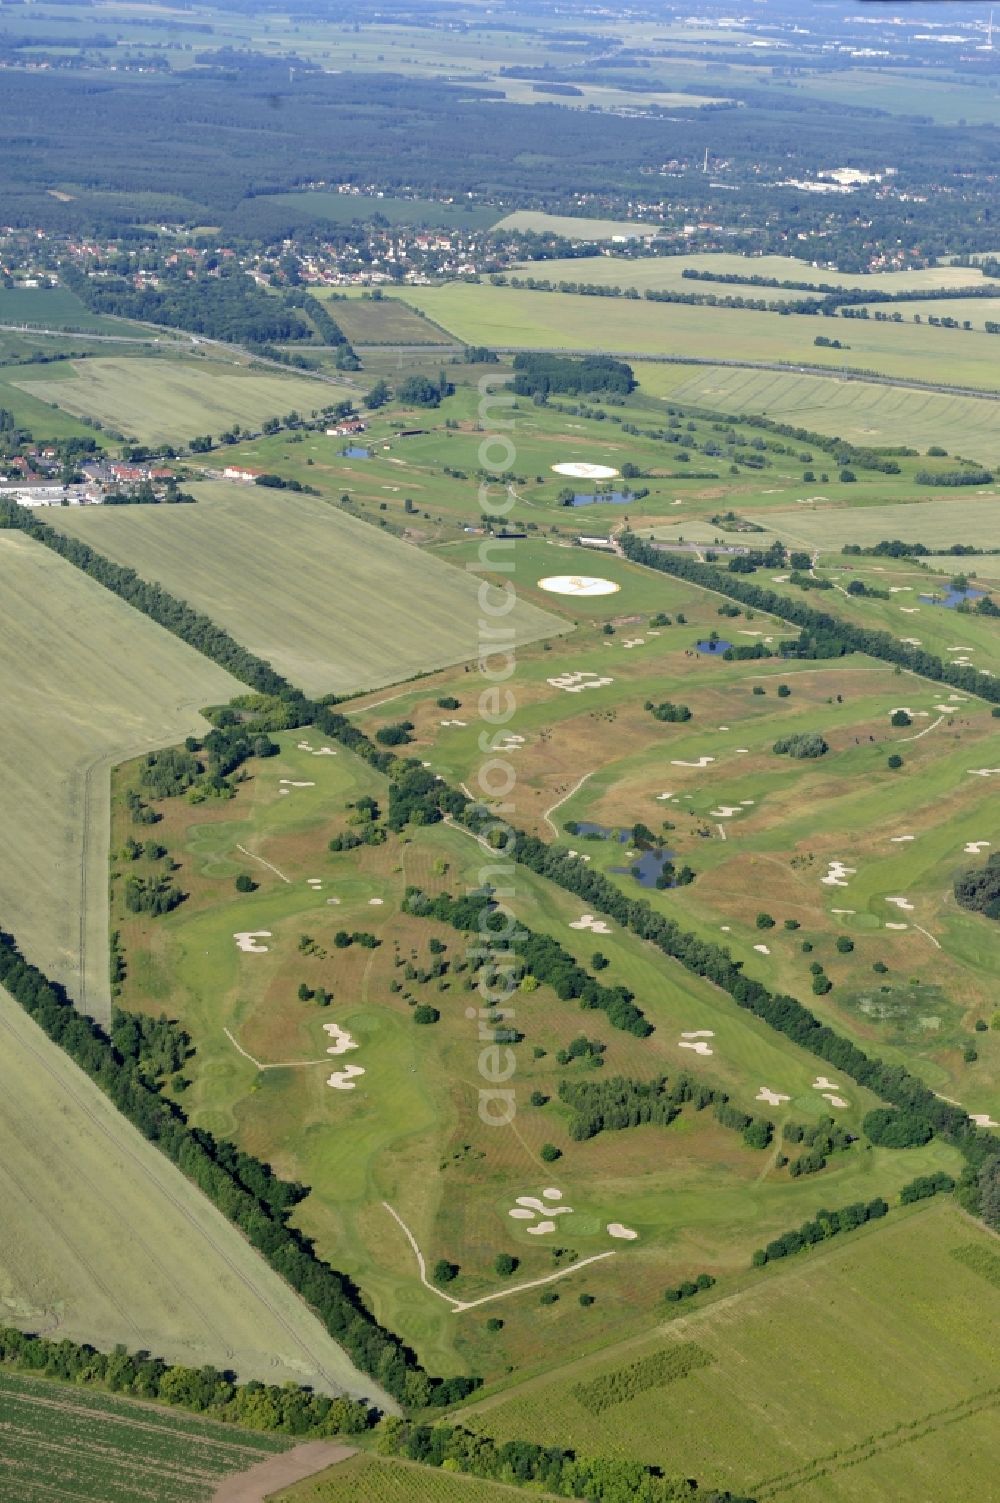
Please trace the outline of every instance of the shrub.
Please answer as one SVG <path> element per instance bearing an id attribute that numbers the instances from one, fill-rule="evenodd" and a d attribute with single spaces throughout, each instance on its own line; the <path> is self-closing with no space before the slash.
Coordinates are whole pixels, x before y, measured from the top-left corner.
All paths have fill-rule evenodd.
<path id="1" fill-rule="evenodd" d="M 826 995 L 832 988 L 832 983 L 826 975 L 822 974 L 818 974 L 813 977 L 811 987 L 812 993 L 818 996 Z"/>
<path id="2" fill-rule="evenodd" d="M 243 893 L 251 893 L 257 889 L 257 885 L 249 874 L 245 873 L 239 873 L 235 880 L 235 887 L 238 892 Z"/>
<path id="3" fill-rule="evenodd" d="M 778 755 L 786 754 L 797 759 L 819 758 L 829 750 L 828 744 L 822 736 L 817 733 L 803 733 L 780 738 L 774 743 L 773 750 Z"/>
<path id="4" fill-rule="evenodd" d="M 497 1317 L 490 1317 L 485 1323 L 486 1330 L 492 1333 L 498 1332 L 503 1329 L 504 1324 L 503 1320 Z"/>
<path id="5" fill-rule="evenodd" d="M 854 941 L 846 935 L 839 935 L 836 940 L 836 948 L 840 953 L 845 954 L 851 953 L 854 949 Z"/>
<path id="6" fill-rule="evenodd" d="M 536 1089 L 531 1093 L 530 1100 L 530 1104 L 534 1107 L 541 1107 L 545 1105 L 549 1098 L 542 1092 Z"/>
<path id="7" fill-rule="evenodd" d="M 757 914 L 755 922 L 758 930 L 766 930 L 775 927 L 775 919 L 768 913 L 762 911 Z"/>
<path id="8" fill-rule="evenodd" d="M 909 714 L 903 709 L 898 709 L 891 715 L 891 724 L 896 727 L 906 727 L 912 725 L 912 720 Z"/>
<path id="9" fill-rule="evenodd" d="M 509 1276 L 514 1273 L 519 1265 L 519 1258 L 508 1253 L 499 1253 L 494 1260 L 494 1269 L 497 1274 L 503 1276 Z"/>
<path id="10" fill-rule="evenodd" d="M 553 1144 L 549 1143 L 544 1143 L 540 1151 L 540 1156 L 545 1163 L 552 1163 L 559 1159 L 562 1155 L 560 1149 Z"/>
<path id="11" fill-rule="evenodd" d="M 540 1304 L 547 1306 L 552 1305 L 558 1301 L 559 1295 L 555 1291 L 547 1290 L 540 1296 Z"/>
<path id="12" fill-rule="evenodd" d="M 582 1308 L 587 1308 L 593 1305 L 596 1301 L 596 1297 L 588 1293 L 583 1293 L 579 1295 L 578 1303 Z"/>
<path id="13" fill-rule="evenodd" d="M 440 1259 L 435 1263 L 432 1276 L 435 1283 L 444 1284 L 452 1282 L 457 1276 L 460 1270 L 458 1265 L 444 1259 Z"/>
<path id="14" fill-rule="evenodd" d="M 793 918 L 786 918 L 784 921 L 784 928 L 789 931 L 794 931 L 800 929 L 800 921 Z"/>
<path id="15" fill-rule="evenodd" d="M 436 1023 L 440 1019 L 440 1014 L 439 1010 L 432 1006 L 427 1004 L 419 1004 L 414 1010 L 412 1016 L 415 1023 L 422 1025 L 427 1025 Z"/>
<path id="16" fill-rule="evenodd" d="M 777 695 L 782 698 L 789 697 L 792 691 L 787 684 L 780 684 L 777 689 Z"/>
<path id="17" fill-rule="evenodd" d="M 887 761 L 887 766 L 893 770 L 897 770 L 903 766 L 903 758 L 898 754 L 889 754 Z"/>
<path id="18" fill-rule="evenodd" d="M 461 708 L 461 702 L 453 696 L 448 695 L 438 698 L 436 702 L 439 708 L 447 710 L 456 710 Z"/>

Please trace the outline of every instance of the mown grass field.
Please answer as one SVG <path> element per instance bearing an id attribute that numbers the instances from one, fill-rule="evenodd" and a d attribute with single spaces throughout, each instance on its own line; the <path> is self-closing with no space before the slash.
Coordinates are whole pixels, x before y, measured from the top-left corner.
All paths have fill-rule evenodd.
<path id="1" fill-rule="evenodd" d="M 655 224 L 574 216 L 562 216 L 534 210 L 519 210 L 500 220 L 496 229 L 507 229 L 529 233 L 550 233 L 572 239 L 612 240 L 619 236 L 644 238 L 653 236 L 659 227 Z"/>
<path id="2" fill-rule="evenodd" d="M 815 320 L 770 313 L 617 300 L 609 308 L 604 299 L 453 282 L 441 287 L 407 288 L 406 299 L 466 342 L 510 349 L 609 350 L 637 356 L 670 354 L 708 359 L 744 359 L 820 365 L 835 369 L 857 367 L 883 375 L 997 390 L 997 362 L 992 337 L 982 333 L 944 330 L 923 325 L 881 323 L 857 320 L 837 327 L 849 346 L 841 351 L 815 347 Z"/>
<path id="3" fill-rule="evenodd" d="M 268 416 L 280 416 L 294 409 L 307 413 L 343 397 L 348 391 L 297 376 L 247 370 L 208 359 L 98 357 L 73 365 L 73 377 L 53 380 L 44 371 L 18 371 L 10 382 L 38 401 L 54 404 L 73 417 L 89 417 L 140 442 L 186 444 L 192 436 L 208 433 L 218 434 L 235 424 L 255 426 Z"/>
<path id="4" fill-rule="evenodd" d="M 605 1412 L 599 1422 L 626 1455 L 764 1500 L 781 1499 L 791 1503 L 894 1503 L 904 1495 L 960 1503 L 980 1493 L 999 1397 L 994 1356 L 1000 1329 L 1000 1292 L 949 1255 L 963 1244 L 992 1249 L 996 1242 L 947 1204 L 934 1203 L 911 1214 L 891 1213 L 889 1221 L 838 1240 L 750 1278 L 740 1294 L 680 1317 L 645 1341 L 634 1341 L 523 1386 L 517 1393 L 488 1400 L 466 1412 L 465 1421 L 496 1436 L 586 1449 L 593 1445 L 595 1419 L 573 1394 L 575 1384 L 629 1364 L 673 1341 L 695 1342 L 715 1360 L 664 1389 L 653 1388 Z"/>
<path id="5" fill-rule="evenodd" d="M 386 533 L 381 534 L 323 499 L 221 481 L 198 485 L 196 505 L 166 508 L 131 507 L 60 510 L 56 525 L 201 609 L 309 694 L 349 693 L 400 681 L 444 665 L 476 658 L 479 650 L 479 612 L 476 580 Z M 558 633 L 563 623 L 525 602 L 509 618 L 521 643 Z"/>
<path id="6" fill-rule="evenodd" d="M 67 287 L 50 288 L 0 288 L 0 323 L 26 325 L 47 329 L 96 332 L 110 334 L 129 334 L 152 338 L 148 332 L 129 322 L 94 313 Z"/>
<path id="7" fill-rule="evenodd" d="M 636 363 L 636 373 L 644 392 L 681 403 L 735 414 L 764 413 L 774 420 L 841 437 L 860 445 L 907 445 L 923 451 L 932 442 L 990 465 L 1000 460 L 997 404 L 990 399 L 952 395 L 807 374 L 712 367 L 696 368 Z"/>
<path id="8" fill-rule="evenodd" d="M 428 319 L 422 317 L 407 304 L 398 298 L 361 296 L 326 298 L 320 293 L 320 300 L 326 303 L 329 312 L 353 345 L 447 345 L 453 342 L 449 336 Z"/>
<path id="9" fill-rule="evenodd" d="M 733 253 L 704 252 L 673 256 L 628 258 L 613 255 L 547 260 L 543 263 L 525 263 L 520 273 L 552 280 L 646 289 L 671 290 L 787 300 L 810 296 L 798 290 L 701 281 L 684 275 L 685 271 L 708 272 L 714 277 L 760 277 L 884 293 L 912 292 L 915 297 L 933 288 L 975 288 L 984 285 L 983 273 L 974 268 L 951 266 L 863 275 L 842 272 L 791 257 L 777 255 L 745 256 Z M 962 317 L 949 302 L 927 304 L 931 312 Z M 905 318 L 911 315 L 909 302 L 900 308 Z M 915 311 L 926 311 L 920 304 Z M 572 221 L 580 225 L 590 221 Z"/>
<path id="10" fill-rule="evenodd" d="M 200 707 L 228 699 L 241 688 L 230 676 L 43 547 L 15 532 L 0 532 L 0 612 L 5 646 L 0 673 L 0 687 L 6 707 L 0 739 L 6 772 L 0 792 L 0 810 L 9 857 L 0 880 L 0 921 L 37 965 L 65 985 L 86 1010 L 105 1018 L 109 1007 L 107 941 L 108 769 L 123 757 L 174 742 L 205 726 Z"/>
<path id="11" fill-rule="evenodd" d="M 275 1495 L 271 1503 L 511 1503 L 525 1492 L 520 1488 L 398 1461 L 365 1455 L 358 1455 L 301 1484 Z M 542 1498 L 553 1496 L 543 1492 Z"/>
<path id="12" fill-rule="evenodd" d="M 249 1432 L 151 1404 L 7 1371 L 0 1372 L 0 1428 L 4 1437 L 0 1463 L 0 1498 L 7 1503 L 49 1503 L 54 1496 L 69 1503 L 145 1503 L 154 1496 L 158 1503 L 208 1503 L 222 1478 L 253 1466 L 290 1446 L 289 1438 Z"/>
<path id="13" fill-rule="evenodd" d="M 987 548 L 1000 546 L 1000 487 L 991 485 L 983 487 L 921 488 L 928 499 L 902 504 L 857 508 L 842 506 L 836 508 L 819 504 L 796 506 L 794 512 L 769 511 L 765 526 L 785 539 L 789 546 L 800 544 L 833 552 L 846 544 L 871 546 L 880 541 L 898 538 L 944 549 L 956 542 Z M 963 561 L 956 558 L 953 573 L 960 570 Z"/>
<path id="14" fill-rule="evenodd" d="M 245 1380 L 307 1382 L 331 1392 L 342 1386 L 357 1394 L 377 1395 L 376 1385 L 357 1371 L 300 1300 L 197 1189 L 117 1112 L 102 1092 L 40 1030 L 6 992 L 0 991 L 0 1113 L 6 1146 L 2 1171 L 5 1212 L 0 1236 L 0 1288 L 6 1322 L 57 1339 L 63 1337 L 109 1350 L 118 1343 L 194 1368 L 207 1363 L 237 1372 Z"/>

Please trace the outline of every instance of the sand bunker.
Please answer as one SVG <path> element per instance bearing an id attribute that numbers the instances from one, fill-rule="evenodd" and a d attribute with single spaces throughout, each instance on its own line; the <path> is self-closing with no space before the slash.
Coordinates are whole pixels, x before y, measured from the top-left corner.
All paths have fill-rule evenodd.
<path id="1" fill-rule="evenodd" d="M 904 607 L 900 607 L 901 612 L 911 614 L 919 613 L 919 608 Z"/>
<path id="2" fill-rule="evenodd" d="M 837 1108 L 847 1108 L 848 1102 L 838 1095 L 830 1093 L 823 1093 L 823 1097 L 833 1106 Z"/>
<path id="3" fill-rule="evenodd" d="M 845 887 L 848 885 L 846 878 L 855 874 L 857 869 L 848 866 L 838 860 L 833 860 L 828 865 L 828 873 L 819 880 L 825 885 Z"/>
<path id="4" fill-rule="evenodd" d="M 311 753 L 316 756 L 333 756 L 337 755 L 336 749 L 328 746 L 324 746 Z"/>
<path id="5" fill-rule="evenodd" d="M 299 781 L 286 778 L 280 778 L 278 784 L 285 785 L 291 788 L 308 788 L 316 786 L 314 782 L 308 781 Z"/>
<path id="6" fill-rule="evenodd" d="M 702 1029 L 704 1030 L 684 1031 L 681 1035 L 683 1039 L 713 1038 L 715 1035 L 713 1030 Z"/>
<path id="7" fill-rule="evenodd" d="M 886 713 L 894 714 L 901 710 L 912 718 L 929 718 L 929 712 L 921 711 L 917 711 L 908 706 L 902 706 L 900 707 L 893 707 Z"/>
<path id="8" fill-rule="evenodd" d="M 990 846 L 991 842 L 984 840 L 977 840 L 967 842 L 964 847 L 965 853 L 977 855 L 984 849 Z"/>
<path id="9" fill-rule="evenodd" d="M 889 594 L 908 592 L 912 592 L 913 587 L 895 587 L 889 586 Z"/>
<path id="10" fill-rule="evenodd" d="M 633 1229 L 629 1228 L 618 1222 L 614 1222 L 607 1225 L 606 1229 L 608 1233 L 612 1238 L 624 1240 L 636 1240 L 639 1234 Z"/>
<path id="11" fill-rule="evenodd" d="M 890 843 L 903 843 L 913 841 L 916 837 L 908 834 L 892 837 L 890 837 Z"/>
<path id="12" fill-rule="evenodd" d="M 972 769 L 968 770 L 969 774 L 984 777 L 988 777 L 996 775 L 1000 775 L 1000 768 L 982 768 L 980 769 Z"/>
<path id="13" fill-rule="evenodd" d="M 912 637 L 901 638 L 902 642 L 908 645 L 918 646 L 922 645 L 921 639 L 912 638 Z"/>
<path id="14" fill-rule="evenodd" d="M 368 900 L 370 906 L 380 906 L 384 904 L 384 899 L 377 897 L 373 897 Z"/>
<path id="15" fill-rule="evenodd" d="M 328 905 L 339 905 L 342 900 L 338 897 L 333 896 L 327 899 L 326 901 Z"/>
<path id="16" fill-rule="evenodd" d="M 552 1216 L 572 1213 L 572 1208 L 565 1206 L 554 1206 L 544 1204 L 542 1200 L 532 1196 L 524 1195 L 516 1198 L 516 1207 L 527 1208 L 531 1214 L 544 1214 Z M 557 1190 L 543 1192 L 549 1200 L 562 1198 L 561 1192 Z M 509 1214 L 513 1215 L 513 1211 Z"/>
<path id="17" fill-rule="evenodd" d="M 331 1055 L 339 1056 L 359 1047 L 358 1043 L 354 1041 L 350 1033 L 343 1029 L 336 1022 L 323 1025 L 324 1031 L 332 1038 L 332 1043 L 326 1052 Z"/>
<path id="18" fill-rule="evenodd" d="M 542 1197 L 548 1200 L 558 1200 L 562 1199 L 562 1193 L 559 1189 L 552 1187 L 547 1187 L 542 1190 Z"/>
<path id="19" fill-rule="evenodd" d="M 589 930 L 596 934 L 608 935 L 612 932 L 606 922 L 591 914 L 583 914 L 579 920 L 570 923 L 569 927 L 575 930 Z"/>
<path id="20" fill-rule="evenodd" d="M 720 818 L 728 818 L 738 814 L 742 811 L 741 807 L 737 806 L 720 805 L 718 809 L 711 810 L 710 813 L 713 817 Z"/>
<path id="21" fill-rule="evenodd" d="M 884 900 L 888 903 L 900 909 L 912 912 L 915 906 L 904 897 L 898 896 L 889 896 Z"/>
<path id="22" fill-rule="evenodd" d="M 978 1114 L 972 1113 L 969 1118 L 977 1125 L 986 1128 L 995 1128 L 1000 1127 L 1000 1123 L 993 1120 L 988 1114 L 982 1113 Z"/>
<path id="23" fill-rule="evenodd" d="M 583 575 L 559 575 L 542 578 L 538 582 L 538 587 L 548 592 L 562 595 L 591 597 L 609 595 L 620 591 L 620 584 L 605 578 Z"/>
<path id="24" fill-rule="evenodd" d="M 837 1083 L 830 1080 L 823 1076 L 818 1076 L 813 1083 L 813 1088 L 822 1092 L 831 1090 L 836 1091 L 840 1089 Z"/>
<path id="25" fill-rule="evenodd" d="M 770 951 L 768 946 L 762 943 L 753 945 L 754 950 L 765 955 L 769 955 Z"/>
<path id="26" fill-rule="evenodd" d="M 542 1220 L 526 1228 L 527 1233 L 533 1235 L 543 1235 L 552 1232 L 556 1229 L 555 1223 L 550 1220 Z"/>
<path id="27" fill-rule="evenodd" d="M 736 748 L 736 754 L 749 754 L 749 749 L 747 748 Z"/>
<path id="28" fill-rule="evenodd" d="M 778 1106 L 791 1099 L 789 1095 L 778 1093 L 765 1086 L 761 1086 L 755 1099 L 766 1103 L 773 1106 Z"/>
<path id="29" fill-rule="evenodd" d="M 442 727 L 450 727 L 452 726 L 463 727 L 467 725 L 467 721 L 456 719 L 444 719 L 439 722 Z"/>
<path id="30" fill-rule="evenodd" d="M 577 693 L 587 689 L 604 687 L 611 685 L 614 681 L 613 677 L 600 676 L 590 671 L 571 671 L 547 679 L 548 684 L 552 687 L 567 692 Z"/>
<path id="31" fill-rule="evenodd" d="M 299 750 L 313 752 L 312 744 L 305 740 L 303 740 L 296 744 Z"/>
<path id="32" fill-rule="evenodd" d="M 578 479 L 599 480 L 611 479 L 619 476 L 619 470 L 613 467 L 584 462 L 563 462 L 551 466 L 553 472 L 560 475 Z"/>
<path id="33" fill-rule="evenodd" d="M 672 759 L 671 765 L 702 769 L 716 760 L 713 756 L 703 756 L 695 761 Z"/>
<path id="34" fill-rule="evenodd" d="M 267 953 L 269 947 L 255 942 L 258 940 L 272 937 L 271 931 L 244 931 L 242 932 L 235 932 L 233 936 L 240 951 L 253 954 Z"/>
<path id="35" fill-rule="evenodd" d="M 708 1043 L 703 1040 L 691 1041 L 682 1039 L 678 1042 L 678 1046 L 690 1050 L 701 1056 L 706 1057 L 712 1056 L 714 1052 Z"/>
<path id="36" fill-rule="evenodd" d="M 908 925 L 904 923 L 886 922 L 884 927 L 889 930 L 902 931 L 907 929 Z"/>
<path id="37" fill-rule="evenodd" d="M 838 915 L 853 916 L 857 912 L 854 910 L 837 907 L 831 908 L 831 913 Z"/>
<path id="38" fill-rule="evenodd" d="M 644 645 L 645 641 L 645 637 L 638 637 L 624 640 L 622 645 L 627 649 L 629 649 L 640 645 Z"/>
<path id="39" fill-rule="evenodd" d="M 355 1089 L 354 1080 L 365 1074 L 365 1069 L 359 1066 L 347 1065 L 340 1070 L 333 1072 L 327 1079 L 327 1085 L 335 1089 L 348 1090 Z"/>

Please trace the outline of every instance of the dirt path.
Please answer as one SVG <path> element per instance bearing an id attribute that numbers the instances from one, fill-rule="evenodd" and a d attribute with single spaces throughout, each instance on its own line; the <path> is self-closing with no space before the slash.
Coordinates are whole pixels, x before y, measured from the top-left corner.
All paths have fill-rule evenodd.
<path id="1" fill-rule="evenodd" d="M 573 796 L 593 774 L 593 770 L 581 777 L 573 787 L 543 813 L 543 817 L 550 827 L 554 834 L 558 837 L 560 833 L 558 828 L 550 816 Z"/>
<path id="2" fill-rule="evenodd" d="M 272 871 L 284 882 L 289 885 L 292 885 L 291 880 L 274 865 L 258 855 L 250 851 L 241 844 L 237 844 L 235 848 L 252 860 L 257 862 Z"/>
<path id="3" fill-rule="evenodd" d="M 211 1503 L 264 1503 L 268 1497 L 333 1465 L 344 1461 L 357 1454 L 356 1448 L 329 1441 L 315 1441 L 303 1443 L 283 1453 L 271 1457 L 246 1471 L 231 1475 L 222 1482 L 213 1495 Z"/>

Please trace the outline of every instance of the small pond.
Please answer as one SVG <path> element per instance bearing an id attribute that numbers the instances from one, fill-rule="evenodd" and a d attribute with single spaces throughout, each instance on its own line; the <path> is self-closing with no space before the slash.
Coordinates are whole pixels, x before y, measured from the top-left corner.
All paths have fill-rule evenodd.
<path id="1" fill-rule="evenodd" d="M 569 833 L 575 838 L 588 839 L 616 840 L 622 844 L 627 844 L 631 837 L 631 831 L 615 827 L 610 827 L 588 821 L 574 822 L 574 828 Z"/>
<path id="2" fill-rule="evenodd" d="M 606 503 L 615 504 L 626 504 L 632 497 L 620 491 L 613 491 L 608 493 L 577 493 L 573 495 L 572 506 L 579 507 Z"/>
<path id="3" fill-rule="evenodd" d="M 342 452 L 343 457 L 366 460 L 372 456 L 368 448 L 353 445 L 345 448 Z"/>
<path id="4" fill-rule="evenodd" d="M 983 598 L 986 592 L 971 587 L 964 590 L 957 590 L 950 588 L 943 595 L 935 596 L 922 594 L 918 597 L 922 603 L 954 609 L 963 602 Z"/>
<path id="5" fill-rule="evenodd" d="M 639 851 L 635 859 L 627 866 L 610 868 L 614 873 L 633 875 L 643 888 L 655 888 L 657 880 L 664 868 L 674 857 L 674 851 L 662 849 Z"/>
<path id="6" fill-rule="evenodd" d="M 720 639 L 714 642 L 707 639 L 701 640 L 696 643 L 697 650 L 701 653 L 712 655 L 720 656 L 733 646 L 732 642 Z"/>

